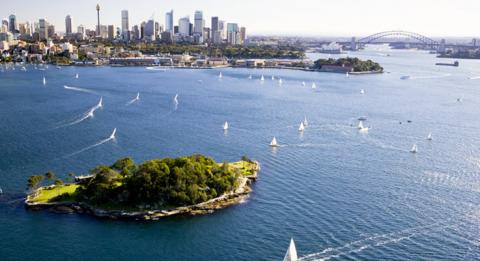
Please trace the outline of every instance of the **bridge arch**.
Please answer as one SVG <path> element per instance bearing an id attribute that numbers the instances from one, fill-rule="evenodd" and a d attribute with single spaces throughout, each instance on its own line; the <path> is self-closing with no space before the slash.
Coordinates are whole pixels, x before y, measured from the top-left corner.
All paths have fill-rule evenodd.
<path id="1" fill-rule="evenodd" d="M 391 31 L 386 31 L 370 35 L 370 36 L 365 37 L 358 40 L 358 43 L 363 44 L 367 44 L 372 43 L 378 40 L 379 39 L 387 37 L 392 37 L 392 36 L 396 37 L 400 36 L 405 37 L 416 40 L 421 43 L 428 45 L 435 46 L 439 45 L 440 44 L 436 41 L 430 38 L 420 34 L 412 32 L 397 30 L 393 30 Z"/>

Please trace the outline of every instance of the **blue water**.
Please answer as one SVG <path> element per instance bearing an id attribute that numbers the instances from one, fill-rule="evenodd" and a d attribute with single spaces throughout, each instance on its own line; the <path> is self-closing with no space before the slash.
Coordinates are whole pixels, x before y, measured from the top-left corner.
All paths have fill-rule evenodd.
<path id="1" fill-rule="evenodd" d="M 380 75 L 354 76 L 281 70 L 254 70 L 246 69 L 150 71 L 143 68 L 87 68 L 69 67 L 59 70 L 52 67 L 40 72 L 29 65 L 28 72 L 7 70 L 0 73 L 0 186 L 5 193 L 0 198 L 0 260 L 282 260 L 291 237 L 295 239 L 299 254 L 306 260 L 378 260 L 479 259 L 480 213 L 480 81 L 468 78 L 480 75 L 480 61 L 460 61 L 460 68 L 433 66 L 439 60 L 426 52 L 389 50 L 381 45 L 354 55 L 379 61 L 388 72 Z M 99 164 L 109 164 L 122 156 L 132 156 L 137 162 L 158 157 L 189 155 L 201 152 L 220 161 L 234 161 L 247 154 L 261 163 L 260 177 L 246 202 L 205 216 L 168 218 L 157 222 L 145 223 L 100 220 L 86 216 L 26 211 L 20 200 L 28 177 L 51 170 L 64 179 L 70 171 L 81 174 Z M 356 119 L 361 116 L 368 117 L 369 134 L 358 133 Z M 103 96 L 103 107 L 95 111 L 93 116 L 79 122 L 98 102 Z M 311 123 L 302 135 L 296 130 L 305 115 Z M 274 135 L 282 146 L 273 151 L 268 145 Z M 271 75 L 283 78 L 283 86 L 270 79 Z M 223 132 L 222 125 L 227 120 L 231 126 L 227 134 Z M 415 155 L 408 152 L 414 143 L 420 151 Z M 114 128 L 118 130 L 115 140 L 107 140 Z M 140 100 L 127 105 L 136 95 L 140 91 Z M 411 75 L 411 80 L 399 80 L 402 75 Z M 177 93 L 179 102 L 177 107 L 172 100 Z M 259 79 L 263 73 L 267 80 L 262 84 Z M 431 131 L 434 141 L 425 140 Z M 314 90 L 310 87 L 313 81 L 319 87 Z M 47 81 L 46 87 L 41 83 L 44 75 Z M 65 89 L 64 84 L 78 89 Z M 223 72 L 223 79 L 218 78 L 219 71 Z"/>

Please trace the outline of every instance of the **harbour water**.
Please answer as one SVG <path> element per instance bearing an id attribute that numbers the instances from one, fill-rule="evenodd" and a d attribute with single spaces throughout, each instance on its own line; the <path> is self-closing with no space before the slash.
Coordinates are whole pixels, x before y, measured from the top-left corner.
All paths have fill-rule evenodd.
<path id="1" fill-rule="evenodd" d="M 4 194 L 0 196 L 0 260 L 281 260 L 292 237 L 303 260 L 399 259 L 404 260 L 476 260 L 480 258 L 479 238 L 480 234 L 480 101 L 480 61 L 460 61 L 460 67 L 440 67 L 433 65 L 439 60 L 427 52 L 389 49 L 383 46 L 373 46 L 354 55 L 377 61 L 385 68 L 385 74 L 360 76 L 271 69 L 172 70 L 157 71 L 140 68 L 81 67 L 49 68 L 43 71 L 27 66 L 27 72 L 18 69 L 0 72 L 0 185 Z M 63 215 L 25 210 L 21 200 L 29 176 L 52 170 L 60 177 L 67 178 L 70 171 L 82 175 L 97 164 L 110 164 L 122 156 L 131 156 L 138 162 L 152 158 L 188 155 L 195 153 L 208 155 L 219 161 L 232 161 L 246 155 L 261 162 L 262 170 L 249 198 L 243 203 L 205 216 L 169 218 L 155 222 L 142 223 L 100 220 L 83 215 Z M 359 117 L 367 117 L 368 133 L 360 133 L 357 128 Z M 306 115 L 309 123 L 302 133 L 297 130 Z M 280 146 L 272 149 L 269 144 L 274 135 Z M 409 153 L 413 143 L 418 145 L 418 154 Z M 108 139 L 116 127 L 116 139 Z M 229 130 L 224 132 L 223 125 L 228 120 Z M 272 75 L 283 83 L 270 80 Z M 430 132 L 433 140 L 425 139 Z"/>

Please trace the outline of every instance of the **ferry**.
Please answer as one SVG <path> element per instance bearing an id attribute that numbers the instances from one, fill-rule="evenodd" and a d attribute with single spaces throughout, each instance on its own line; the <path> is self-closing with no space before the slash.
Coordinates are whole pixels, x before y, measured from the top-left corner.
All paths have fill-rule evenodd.
<path id="1" fill-rule="evenodd" d="M 448 66 L 459 67 L 459 62 L 457 61 L 452 62 L 454 63 L 436 63 L 437 66 Z"/>

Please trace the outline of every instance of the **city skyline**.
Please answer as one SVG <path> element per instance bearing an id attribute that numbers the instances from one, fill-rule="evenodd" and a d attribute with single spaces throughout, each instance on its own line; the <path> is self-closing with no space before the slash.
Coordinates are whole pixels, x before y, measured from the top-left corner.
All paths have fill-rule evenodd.
<path id="1" fill-rule="evenodd" d="M 237 3 L 214 0 L 208 0 L 198 4 L 188 0 L 172 1 L 168 0 L 161 3 L 149 0 L 142 0 L 133 2 L 124 0 L 119 1 L 105 0 L 101 1 L 87 0 L 77 5 L 67 4 L 63 1 L 54 0 L 48 5 L 35 1 L 28 1 L 28 8 L 24 8 L 11 2 L 5 3 L 0 13 L 0 19 L 7 19 L 11 14 L 15 14 L 17 23 L 26 22 L 35 22 L 42 18 L 46 19 L 55 26 L 57 31 L 65 33 L 65 19 L 68 14 L 72 17 L 73 29 L 81 24 L 90 29 L 94 29 L 96 25 L 96 14 L 95 7 L 97 3 L 101 5 L 101 24 L 122 27 L 121 10 L 128 10 L 130 28 L 152 18 L 165 27 L 165 14 L 171 10 L 175 11 L 173 21 L 175 25 L 183 17 L 189 16 L 192 23 L 195 19 L 195 11 L 199 10 L 203 12 L 203 17 L 207 27 L 211 27 L 211 17 L 219 16 L 221 20 L 241 24 L 249 29 L 252 34 L 308 35 L 309 36 L 342 36 L 365 35 L 385 30 L 400 29 L 413 31 L 431 36 L 456 36 L 475 37 L 479 34 L 474 23 L 476 17 L 475 10 L 480 10 L 480 3 L 470 0 L 461 0 L 453 2 L 448 0 L 416 2 L 412 0 L 400 2 L 373 0 L 359 2 L 348 0 L 321 3 L 311 0 L 299 0 L 294 6 L 290 3 L 267 0 L 262 2 L 247 0 Z M 335 12 L 329 12 L 325 10 L 338 10 Z M 431 7 L 435 3 L 435 10 Z"/>

